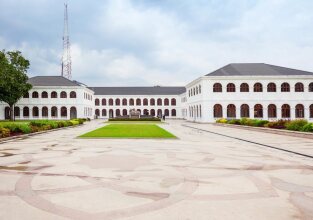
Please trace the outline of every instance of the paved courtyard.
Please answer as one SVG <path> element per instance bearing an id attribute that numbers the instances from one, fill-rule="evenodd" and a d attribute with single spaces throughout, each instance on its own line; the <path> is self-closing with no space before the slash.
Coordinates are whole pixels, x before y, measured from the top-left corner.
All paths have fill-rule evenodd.
<path id="1" fill-rule="evenodd" d="M 165 220 L 252 219 L 256 220 L 261 219 L 313 219 L 313 159 L 307 158 L 206 132 L 183 126 L 186 125 L 296 151 L 307 154 L 313 155 L 313 140 L 208 125 L 189 123 L 182 121 L 171 121 L 161 126 L 178 136 L 177 140 L 148 140 L 140 139 L 130 140 L 112 139 L 90 140 L 75 138 L 79 135 L 104 125 L 98 119 L 83 126 L 61 130 L 0 144 L 0 219 L 54 219 L 90 219 Z"/>

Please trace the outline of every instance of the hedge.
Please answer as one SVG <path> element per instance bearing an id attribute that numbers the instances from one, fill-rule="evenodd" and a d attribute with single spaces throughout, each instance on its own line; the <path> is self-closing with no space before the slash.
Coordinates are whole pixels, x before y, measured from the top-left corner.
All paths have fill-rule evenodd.
<path id="1" fill-rule="evenodd" d="M 87 120 L 85 119 L 73 119 L 71 120 L 35 120 L 27 122 L 21 122 L 17 121 L 13 122 L 7 122 L 1 123 L 0 121 L 0 138 L 8 137 L 15 134 L 22 134 L 20 133 L 26 134 L 41 131 L 53 129 L 58 128 L 71 126 L 75 125 L 82 124 Z"/>
<path id="2" fill-rule="evenodd" d="M 257 127 L 266 127 L 276 129 L 284 129 L 296 131 L 311 132 L 313 132 L 313 123 L 309 123 L 308 121 L 303 119 L 291 120 L 284 120 L 270 121 L 258 119 L 251 119 L 247 118 L 237 119 L 226 119 L 222 118 L 217 120 L 216 119 L 216 123 L 220 123 L 231 124 L 241 125 Z"/>
<path id="3" fill-rule="evenodd" d="M 109 121 L 113 122 L 111 121 L 156 121 L 160 122 L 162 120 L 158 118 L 137 118 L 139 119 L 135 118 L 111 118 L 107 121 L 111 122 Z"/>

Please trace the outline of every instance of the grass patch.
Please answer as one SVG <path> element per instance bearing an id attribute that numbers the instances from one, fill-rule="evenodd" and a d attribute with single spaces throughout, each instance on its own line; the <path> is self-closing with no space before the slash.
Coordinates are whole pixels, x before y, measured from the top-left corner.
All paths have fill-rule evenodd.
<path id="1" fill-rule="evenodd" d="M 87 138 L 176 138 L 175 136 L 164 129 L 159 127 L 158 125 L 152 124 L 136 124 L 132 123 L 134 124 L 110 124 L 108 125 L 87 133 L 80 136 L 78 137 Z"/>

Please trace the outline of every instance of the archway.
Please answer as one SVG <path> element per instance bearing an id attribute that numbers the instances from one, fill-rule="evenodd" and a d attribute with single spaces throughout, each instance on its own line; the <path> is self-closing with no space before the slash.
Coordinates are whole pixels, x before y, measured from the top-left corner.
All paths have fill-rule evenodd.
<path id="1" fill-rule="evenodd" d="M 77 111 L 76 107 L 71 107 L 70 110 L 70 119 L 76 119 L 77 117 Z"/>

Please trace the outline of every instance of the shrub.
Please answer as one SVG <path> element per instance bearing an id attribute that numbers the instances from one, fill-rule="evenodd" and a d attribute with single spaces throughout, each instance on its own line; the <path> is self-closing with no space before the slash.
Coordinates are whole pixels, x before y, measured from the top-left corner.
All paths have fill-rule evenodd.
<path id="1" fill-rule="evenodd" d="M 31 133 L 32 130 L 29 124 L 27 123 L 17 123 L 13 122 L 11 123 L 7 123 L 3 125 L 3 128 L 7 128 L 8 129 L 12 132 L 19 133 L 23 133 L 28 134 L 26 133 Z"/>
<path id="2" fill-rule="evenodd" d="M 0 138 L 3 138 L 11 136 L 10 135 L 10 129 L 6 128 L 0 127 Z"/>
<path id="3" fill-rule="evenodd" d="M 228 121 L 228 120 L 224 118 L 219 118 L 221 119 L 218 119 L 217 118 L 216 123 L 227 123 Z"/>
<path id="4" fill-rule="evenodd" d="M 286 127 L 286 123 L 289 121 L 285 120 L 280 120 L 276 121 L 273 121 L 266 124 L 266 127 L 277 129 L 285 129 Z"/>
<path id="5" fill-rule="evenodd" d="M 252 122 L 252 126 L 259 127 L 264 127 L 264 125 L 269 123 L 270 122 L 266 120 L 254 119 L 250 122 Z"/>
<path id="6" fill-rule="evenodd" d="M 111 118 L 107 121 L 161 121 L 161 119 L 157 118 L 137 118 L 139 119 L 135 118 Z"/>
<path id="7" fill-rule="evenodd" d="M 308 123 L 302 127 L 301 131 L 308 132 L 313 132 L 313 123 Z"/>
<path id="8" fill-rule="evenodd" d="M 77 120 L 70 120 L 69 122 L 73 123 L 71 124 L 73 125 L 77 125 L 81 123 Z"/>
<path id="9" fill-rule="evenodd" d="M 308 121 L 303 119 L 298 119 L 300 120 L 295 120 L 287 122 L 286 125 L 287 130 L 300 131 L 301 131 L 303 127 L 307 124 L 308 124 Z"/>
<path id="10" fill-rule="evenodd" d="M 232 119 L 227 122 L 228 124 L 232 124 L 241 125 L 241 120 L 239 119 Z"/>

